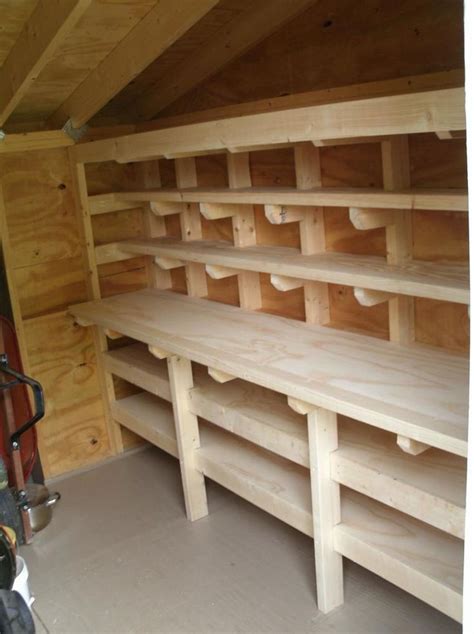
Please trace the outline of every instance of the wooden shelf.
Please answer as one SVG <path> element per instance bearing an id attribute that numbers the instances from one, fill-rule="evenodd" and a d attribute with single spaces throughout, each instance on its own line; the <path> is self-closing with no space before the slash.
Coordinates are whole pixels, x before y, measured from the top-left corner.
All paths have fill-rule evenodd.
<path id="1" fill-rule="evenodd" d="M 149 158 L 173 158 L 228 151 L 237 152 L 248 148 L 257 149 L 261 146 L 270 146 L 316 140 L 461 130 L 465 129 L 464 92 L 463 88 L 449 88 L 408 94 L 351 100 L 223 119 L 133 134 L 76 145 L 72 149 L 75 160 L 82 163 L 112 160 L 125 162 Z"/>
<path id="2" fill-rule="evenodd" d="M 198 416 L 263 448 L 305 467 L 309 467 L 308 442 L 306 422 L 304 418 L 289 408 L 285 397 L 281 394 L 238 379 L 224 384 L 219 384 L 203 373 L 195 373 L 195 386 L 190 395 L 190 410 Z"/>
<path id="3" fill-rule="evenodd" d="M 308 471 L 297 465 L 263 450 L 252 444 L 245 441 L 214 426 L 200 423 L 201 448 L 196 453 L 196 465 L 208 477 L 281 520 L 308 535 L 312 537 L 311 493 Z"/>
<path id="4" fill-rule="evenodd" d="M 452 454 L 433 449 L 419 456 L 412 456 L 403 452 L 397 445 L 395 435 L 340 416 L 339 423 L 339 449 L 332 454 L 332 476 L 334 480 L 460 538 L 464 537 L 466 471 L 466 460 Z M 262 447 L 305 467 L 309 467 L 308 438 L 305 418 L 292 411 L 287 405 L 283 396 L 275 392 L 239 380 L 219 385 L 204 376 L 197 378 L 198 387 L 191 391 L 191 410 L 197 415 Z"/>
<path id="5" fill-rule="evenodd" d="M 149 289 L 73 306 L 69 311 L 83 323 L 96 324 L 210 367 L 318 406 L 463 456 L 467 454 L 467 360 L 445 352 L 405 347 L 371 338 L 241 309 L 201 299 L 187 297 L 171 292 Z"/>
<path id="6" fill-rule="evenodd" d="M 173 202 L 196 203 L 282 205 L 371 208 L 437 210 L 468 212 L 468 198 L 466 189 L 444 189 L 440 190 L 420 189 L 412 189 L 396 191 L 388 191 L 372 188 L 318 188 L 303 190 L 288 188 L 271 187 L 273 188 L 244 188 L 240 189 L 214 188 L 165 189 L 115 193 L 115 197 L 118 201 L 151 202 Z"/>
<path id="7" fill-rule="evenodd" d="M 161 398 L 171 402 L 171 395 L 166 360 L 159 360 L 151 355 L 145 345 L 138 343 L 114 350 L 102 353 L 105 369 L 109 372 Z"/>
<path id="8" fill-rule="evenodd" d="M 121 200 L 113 193 L 93 195 L 88 197 L 88 206 L 90 215 L 99 215 L 105 213 L 109 213 L 129 209 L 133 209 L 142 206 L 143 203 L 126 200 Z"/>
<path id="9" fill-rule="evenodd" d="M 460 621 L 462 574 L 462 542 L 404 514 L 345 488 L 342 492 L 342 523 L 334 529 L 335 548 L 340 553 L 434 606 Z M 200 426 L 201 447 L 196 452 L 196 466 L 208 477 L 274 516 L 306 534 L 313 536 L 309 471 L 202 420 Z M 116 420 L 177 458 L 176 438 L 171 408 L 152 394 L 141 393 L 115 402 L 111 410 Z"/>
<path id="10" fill-rule="evenodd" d="M 461 539 L 464 539 L 466 478 L 466 461 L 458 456 L 435 449 L 431 449 L 417 456 L 408 455 L 397 446 L 395 436 L 384 431 L 347 419 L 341 419 L 339 423 L 339 447 L 331 456 L 331 474 L 333 479 L 339 483 L 366 495 Z"/>
<path id="11" fill-rule="evenodd" d="M 174 420 L 172 409 L 169 404 L 146 392 L 142 392 L 111 403 L 111 409 L 112 417 L 119 423 L 156 446 L 177 458 L 178 453 Z"/>
<path id="12" fill-rule="evenodd" d="M 112 260 L 138 255 L 147 255 L 227 267 L 242 270 L 273 274 L 280 274 L 290 277 L 364 288 L 420 297 L 469 304 L 469 275 L 468 266 L 417 261 L 402 266 L 390 265 L 382 257 L 353 255 L 329 252 L 315 255 L 303 255 L 296 249 L 281 247 L 256 247 L 236 248 L 225 242 L 192 241 L 185 242 L 164 238 L 154 239 L 132 239 L 117 243 L 111 254 L 111 245 L 104 245 Z M 97 263 L 101 263 L 108 258 L 101 257 L 104 247 L 97 247 Z"/>
<path id="13" fill-rule="evenodd" d="M 367 495 L 459 538 L 464 538 L 466 462 L 463 458 L 433 448 L 417 457 L 406 454 L 398 447 L 394 435 L 340 416 L 339 423 L 339 449 L 332 454 L 332 477 L 341 484 Z M 201 367 L 194 367 L 195 388 L 190 393 L 190 408 L 194 414 L 265 449 L 305 467 L 309 467 L 308 441 L 306 419 L 288 407 L 284 395 L 240 380 L 218 385 Z M 167 400 L 171 400 L 166 363 L 152 357 L 144 344 L 136 344 L 105 354 L 105 360 L 109 371 Z"/>
<path id="14" fill-rule="evenodd" d="M 463 545 L 462 541 L 356 493 L 344 489 L 342 497 L 342 523 L 334 528 L 334 547 L 341 554 L 407 591 L 458 621 L 462 619 L 462 589 Z"/>

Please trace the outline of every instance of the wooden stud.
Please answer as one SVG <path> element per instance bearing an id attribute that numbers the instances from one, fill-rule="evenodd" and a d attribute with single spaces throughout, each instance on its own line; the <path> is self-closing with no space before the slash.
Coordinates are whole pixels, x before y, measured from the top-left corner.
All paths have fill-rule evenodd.
<path id="1" fill-rule="evenodd" d="M 304 287 L 306 282 L 301 279 L 289 277 L 277 274 L 271 274 L 270 279 L 271 283 L 278 291 L 283 292 L 289 291 L 295 289 Z"/>
<path id="2" fill-rule="evenodd" d="M 216 369 L 208 366 L 208 374 L 218 383 L 226 383 L 230 381 L 235 379 L 236 377 L 221 370 Z"/>
<path id="3" fill-rule="evenodd" d="M 187 517 L 191 521 L 198 520 L 208 514 L 207 500 L 204 476 L 196 467 L 195 460 L 195 454 L 200 445 L 198 420 L 196 416 L 192 414 L 189 403 L 189 395 L 193 385 L 191 362 L 181 357 L 172 356 L 167 359 L 176 431 L 179 458 Z"/>
<path id="4" fill-rule="evenodd" d="M 368 209 L 353 207 L 349 207 L 349 218 L 354 227 L 359 230 L 370 230 L 380 228 L 384 228 L 395 223 L 395 218 L 397 213 L 391 210 L 379 209 Z"/>
<path id="5" fill-rule="evenodd" d="M 362 288 L 358 287 L 354 287 L 354 295 L 359 304 L 363 306 L 369 307 L 377 305 L 388 301 L 392 299 L 396 296 L 395 294 L 386 292 Z"/>
<path id="6" fill-rule="evenodd" d="M 307 190 L 322 186 L 320 154 L 319 149 L 310 143 L 305 143 L 295 146 L 294 154 L 297 190 Z M 324 220 L 324 211 L 322 207 L 310 207 L 304 209 L 303 217 L 300 223 L 300 242 L 302 255 L 309 255 L 325 252 L 326 246 Z M 308 323 L 324 325 L 330 321 L 329 287 L 327 283 L 313 281 L 304 283 L 305 316 Z"/>
<path id="7" fill-rule="evenodd" d="M 323 613 L 327 613 L 343 603 L 343 572 L 341 555 L 334 550 L 333 535 L 334 527 L 341 522 L 340 511 L 340 487 L 331 477 L 331 453 L 338 448 L 337 415 L 333 412 L 319 408 L 307 413 L 311 487 L 314 542 L 316 573 L 317 595 L 318 607 Z"/>
<path id="8" fill-rule="evenodd" d="M 197 204 L 189 204 L 180 216 L 181 232 L 183 241 L 198 240 L 202 239 L 202 231 L 199 207 Z M 188 295 L 195 297 L 204 297 L 208 294 L 206 274 L 204 265 L 195 263 L 186 263 L 186 276 Z M 194 158 L 182 158 L 175 161 L 176 174 L 176 178 L 178 186 L 184 188 L 197 186 L 197 178 L 196 167 Z"/>
<path id="9" fill-rule="evenodd" d="M 82 241 L 84 266 L 86 274 L 87 291 L 89 299 L 97 300 L 101 298 L 100 286 L 96 258 L 87 187 L 87 183 L 84 164 L 75 162 L 70 148 L 68 153 L 73 180 L 75 201 L 78 215 L 78 223 Z M 111 405 L 116 399 L 114 383 L 112 375 L 107 372 L 103 363 L 102 353 L 109 351 L 107 337 L 101 328 L 94 326 L 93 331 L 93 336 L 97 362 L 97 369 L 102 396 L 108 438 L 112 454 L 118 454 L 123 452 L 123 442 L 120 425 L 114 421 L 111 411 Z"/>
<path id="10" fill-rule="evenodd" d="M 397 435 L 397 444 L 404 452 L 415 456 L 420 454 L 431 448 L 430 445 L 420 442 L 402 435 Z"/>
<path id="11" fill-rule="evenodd" d="M 410 173 L 408 136 L 401 136 L 382 143 L 382 160 L 384 188 L 390 191 L 403 189 L 410 187 Z M 401 265 L 409 261 L 412 256 L 412 215 L 411 211 L 396 212 L 394 223 L 387 226 L 386 235 L 388 264 Z M 389 322 L 390 340 L 398 343 L 409 344 L 414 341 L 415 333 L 414 298 L 400 295 L 389 301 Z"/>
<path id="12" fill-rule="evenodd" d="M 149 239 L 166 236 L 167 232 L 165 218 L 155 212 L 152 208 L 153 203 L 148 203 L 143 206 L 144 222 L 144 229 L 145 237 Z M 159 164 L 156 160 L 155 162 L 145 162 L 135 166 L 135 171 L 137 175 L 137 179 L 142 187 L 146 189 L 152 188 L 156 190 L 161 188 L 161 177 L 159 169 Z M 171 276 L 168 269 L 157 267 L 155 261 L 151 258 L 147 258 L 147 272 L 148 284 L 150 288 L 166 289 L 171 288 L 172 284 Z"/>
<path id="13" fill-rule="evenodd" d="M 238 205 L 238 212 L 232 218 L 233 239 L 235 247 L 247 247 L 256 245 L 255 215 L 253 205 Z M 259 310 L 262 306 L 260 277 L 258 272 L 250 271 L 240 271 L 238 277 L 240 307 L 251 310 Z M 227 154 L 227 169 L 230 188 L 243 188 L 252 186 L 251 179 L 249 157 L 248 153 Z"/>

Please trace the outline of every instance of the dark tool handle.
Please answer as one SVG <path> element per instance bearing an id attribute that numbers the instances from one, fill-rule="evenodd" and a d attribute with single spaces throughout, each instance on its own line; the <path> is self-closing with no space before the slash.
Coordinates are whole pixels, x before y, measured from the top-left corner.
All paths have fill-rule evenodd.
<path id="1" fill-rule="evenodd" d="M 18 445 L 20 436 L 27 431 L 37 423 L 43 417 L 45 412 L 44 403 L 44 396 L 41 384 L 37 381 L 16 371 L 8 366 L 8 359 L 6 354 L 0 354 L 0 371 L 13 377 L 15 381 L 1 385 L 0 389 L 8 389 L 20 383 L 22 383 L 30 386 L 33 392 L 35 408 L 35 413 L 33 417 L 25 423 L 10 436 L 10 443 L 14 448 Z"/>

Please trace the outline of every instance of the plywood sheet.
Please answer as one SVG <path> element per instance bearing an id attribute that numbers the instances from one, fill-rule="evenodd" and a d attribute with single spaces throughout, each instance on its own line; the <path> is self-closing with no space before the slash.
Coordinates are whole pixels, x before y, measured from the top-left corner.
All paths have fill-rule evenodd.
<path id="1" fill-rule="evenodd" d="M 102 404 L 97 376 L 95 353 L 91 331 L 75 326 L 71 316 L 64 311 L 25 321 L 25 332 L 32 374 L 40 381 L 44 388 L 46 407 L 46 418 L 39 424 L 38 429 L 43 438 L 51 468 L 51 476 L 84 466 L 111 454 L 105 427 Z"/>

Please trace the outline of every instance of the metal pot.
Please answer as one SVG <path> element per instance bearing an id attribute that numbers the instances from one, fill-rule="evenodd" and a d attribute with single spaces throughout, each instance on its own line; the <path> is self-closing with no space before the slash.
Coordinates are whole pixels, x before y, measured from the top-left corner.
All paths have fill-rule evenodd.
<path id="1" fill-rule="evenodd" d="M 34 533 L 38 532 L 44 528 L 50 523 L 52 516 L 53 508 L 60 498 L 60 494 L 57 492 L 50 494 L 46 486 L 35 484 L 29 484 L 26 488 L 27 496 L 28 512 L 31 524 L 31 528 Z"/>

